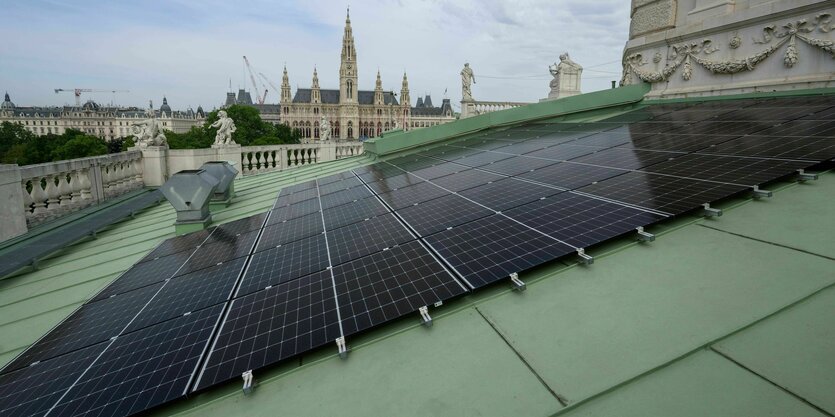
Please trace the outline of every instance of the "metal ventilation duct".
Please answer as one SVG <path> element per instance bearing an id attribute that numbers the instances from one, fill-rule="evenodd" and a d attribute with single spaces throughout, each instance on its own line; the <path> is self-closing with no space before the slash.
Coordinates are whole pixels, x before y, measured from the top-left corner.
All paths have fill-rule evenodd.
<path id="1" fill-rule="evenodd" d="M 212 202 L 227 202 L 234 197 L 234 180 L 238 172 L 229 161 L 210 161 L 203 164 L 202 169 L 220 182 L 211 197 Z"/>
<path id="2" fill-rule="evenodd" d="M 219 184 L 218 180 L 203 169 L 183 170 L 170 177 L 159 189 L 177 212 L 177 220 L 175 224 L 178 233 L 202 229 L 211 222 L 211 215 L 209 211 L 209 201 Z"/>

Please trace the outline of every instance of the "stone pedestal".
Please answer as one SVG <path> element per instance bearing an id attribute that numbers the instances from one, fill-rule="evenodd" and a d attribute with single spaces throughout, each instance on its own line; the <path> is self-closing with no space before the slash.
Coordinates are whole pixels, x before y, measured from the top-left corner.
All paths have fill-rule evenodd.
<path id="1" fill-rule="evenodd" d="M 462 119 L 475 116 L 476 115 L 476 105 L 474 100 L 461 100 L 461 114 L 460 118 Z"/>
<path id="2" fill-rule="evenodd" d="M 21 174 L 17 165 L 0 165 L 0 226 L 0 242 L 28 232 L 24 210 L 24 204 Z"/>
<path id="3" fill-rule="evenodd" d="M 154 187 L 160 186 L 166 182 L 168 178 L 167 161 L 168 146 L 148 146 L 146 147 L 133 147 L 128 150 L 138 150 L 142 152 L 143 174 L 143 178 L 145 186 Z"/>
<path id="4" fill-rule="evenodd" d="M 236 178 L 241 175 L 242 169 L 242 146 L 238 144 L 232 144 L 228 145 L 212 145 L 212 149 L 216 151 L 215 161 L 227 161 L 237 169 L 238 171 Z"/>

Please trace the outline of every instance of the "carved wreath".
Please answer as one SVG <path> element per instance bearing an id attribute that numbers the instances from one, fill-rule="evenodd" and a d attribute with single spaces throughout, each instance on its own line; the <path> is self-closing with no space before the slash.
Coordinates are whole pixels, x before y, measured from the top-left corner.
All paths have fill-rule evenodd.
<path id="1" fill-rule="evenodd" d="M 624 71 L 621 85 L 631 84 L 634 75 L 644 82 L 655 83 L 668 80 L 678 68 L 682 67 L 681 77 L 688 82 L 692 76 L 692 62 L 695 62 L 714 74 L 732 74 L 753 70 L 756 66 L 783 46 L 788 44 L 783 59 L 784 64 L 791 69 L 798 61 L 799 57 L 796 43 L 798 39 L 827 53 L 835 59 L 835 42 L 811 37 L 807 35 L 817 29 L 820 32 L 827 33 L 835 29 L 835 25 L 831 25 L 831 16 L 828 12 L 816 16 L 811 24 L 804 19 L 782 25 L 783 30 L 777 33 L 775 24 L 764 27 L 762 37 L 753 41 L 757 44 L 770 44 L 775 38 L 780 40 L 764 50 L 743 59 L 723 61 L 714 61 L 699 57 L 699 53 L 710 54 L 718 50 L 709 39 L 694 43 L 673 45 L 669 63 L 661 71 L 644 71 L 640 67 L 647 64 L 640 53 L 626 56 L 623 63 Z"/>

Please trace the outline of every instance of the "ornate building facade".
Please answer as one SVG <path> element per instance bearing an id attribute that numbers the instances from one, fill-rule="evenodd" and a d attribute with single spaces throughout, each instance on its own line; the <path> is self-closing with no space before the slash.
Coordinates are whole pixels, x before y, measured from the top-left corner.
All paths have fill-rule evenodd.
<path id="1" fill-rule="evenodd" d="M 134 135 L 131 125 L 147 118 L 145 109 L 134 107 L 112 107 L 102 106 L 91 100 L 81 106 L 45 107 L 18 107 L 12 102 L 7 92 L 0 106 L 0 123 L 5 122 L 19 123 L 31 132 L 38 135 L 53 134 L 62 134 L 68 129 L 73 129 L 108 140 Z M 184 112 L 172 110 L 164 96 L 162 106 L 154 110 L 156 115 L 164 129 L 179 133 L 185 133 L 193 126 L 202 125 L 205 121 L 205 114 L 201 106 L 196 111 L 189 109 Z"/>
<path id="2" fill-rule="evenodd" d="M 357 55 L 351 25 L 349 13 L 345 23 L 341 55 L 339 89 L 322 89 L 319 84 L 318 73 L 314 67 L 311 88 L 297 88 L 295 95 L 291 95 L 289 77 L 285 66 L 283 73 L 280 100 L 280 122 L 294 128 L 299 129 L 306 140 L 317 140 L 321 137 L 319 128 L 323 119 L 327 120 L 331 129 L 331 139 L 353 140 L 376 137 L 389 130 L 398 129 L 408 130 L 414 128 L 432 126 L 456 120 L 448 99 L 444 99 L 444 105 L 438 108 L 424 105 L 411 108 L 407 75 L 403 75 L 399 100 L 393 91 L 384 91 L 379 71 L 378 71 L 374 90 L 360 90 L 358 84 L 358 74 Z"/>

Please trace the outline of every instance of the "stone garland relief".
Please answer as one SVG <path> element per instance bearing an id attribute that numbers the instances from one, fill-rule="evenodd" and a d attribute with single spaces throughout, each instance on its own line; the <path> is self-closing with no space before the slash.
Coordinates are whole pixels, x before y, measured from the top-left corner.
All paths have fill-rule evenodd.
<path id="1" fill-rule="evenodd" d="M 637 53 L 626 56 L 623 63 L 624 70 L 621 85 L 627 85 L 633 82 L 633 75 L 644 82 L 653 83 L 666 81 L 681 67 L 682 80 L 688 81 L 692 78 L 693 61 L 714 74 L 732 74 L 752 70 L 761 62 L 785 45 L 787 45 L 783 60 L 785 66 L 791 69 L 800 59 L 795 41 L 799 40 L 828 53 L 835 60 L 835 42 L 809 36 L 816 30 L 824 34 L 835 30 L 830 13 L 822 13 L 815 16 L 811 24 L 806 18 L 784 24 L 779 32 L 776 25 L 763 26 L 761 38 L 752 38 L 755 45 L 770 45 L 765 49 L 742 59 L 722 61 L 714 61 L 697 56 L 701 54 L 709 55 L 719 50 L 709 38 L 699 42 L 679 44 L 671 46 L 672 52 L 665 67 L 659 71 L 649 71 L 639 68 L 647 64 L 642 54 Z M 730 49 L 737 49 L 743 41 L 738 34 L 734 33 L 729 43 Z M 660 52 L 652 59 L 656 64 L 660 62 Z"/>

